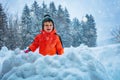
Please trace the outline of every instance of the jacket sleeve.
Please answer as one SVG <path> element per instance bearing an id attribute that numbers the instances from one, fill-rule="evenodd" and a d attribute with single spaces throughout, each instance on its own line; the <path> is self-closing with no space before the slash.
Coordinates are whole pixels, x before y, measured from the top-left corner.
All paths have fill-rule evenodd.
<path id="1" fill-rule="evenodd" d="M 64 53 L 64 49 L 62 45 L 62 42 L 60 36 L 58 36 L 56 47 L 58 56 L 59 55 L 62 55 Z"/>
<path id="2" fill-rule="evenodd" d="M 39 45 L 39 35 L 37 35 L 31 45 L 29 46 L 30 50 L 34 52 L 38 47 Z"/>

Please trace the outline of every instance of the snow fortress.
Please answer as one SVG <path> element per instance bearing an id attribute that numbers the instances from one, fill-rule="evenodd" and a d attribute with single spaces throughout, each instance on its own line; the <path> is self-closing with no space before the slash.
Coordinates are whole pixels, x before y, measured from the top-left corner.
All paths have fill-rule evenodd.
<path id="1" fill-rule="evenodd" d="M 5 47 L 3 47 L 0 51 L 0 80 L 120 80 L 120 75 L 119 77 L 120 71 L 120 59 L 119 61 L 120 55 L 120 45 L 118 44 L 114 45 L 113 45 L 101 47 L 89 48 L 85 46 L 81 46 L 76 48 L 70 47 L 72 48 L 65 48 L 65 52 L 64 55 L 58 56 L 59 55 L 53 56 L 45 56 L 45 57 L 39 54 L 37 53 L 39 52 L 32 53 L 31 51 L 29 54 L 25 54 L 24 52 L 19 49 L 17 49 L 13 51 L 9 50 Z"/>

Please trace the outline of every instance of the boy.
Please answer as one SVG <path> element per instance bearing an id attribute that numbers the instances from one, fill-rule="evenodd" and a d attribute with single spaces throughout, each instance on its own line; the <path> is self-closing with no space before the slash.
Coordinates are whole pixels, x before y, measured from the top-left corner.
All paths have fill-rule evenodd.
<path id="1" fill-rule="evenodd" d="M 54 23 L 52 19 L 51 19 L 49 15 L 45 15 L 44 17 L 45 17 L 43 21 L 42 22 L 42 29 L 41 33 L 37 35 L 32 43 L 29 47 L 25 52 L 26 53 L 31 52 L 29 51 L 33 51 L 34 52 L 38 47 L 39 49 L 39 53 L 43 55 L 44 56 L 49 55 L 53 55 L 57 54 L 60 55 L 64 53 L 64 49 L 63 49 L 61 40 L 60 39 L 59 34 L 58 36 L 54 27 Z"/>

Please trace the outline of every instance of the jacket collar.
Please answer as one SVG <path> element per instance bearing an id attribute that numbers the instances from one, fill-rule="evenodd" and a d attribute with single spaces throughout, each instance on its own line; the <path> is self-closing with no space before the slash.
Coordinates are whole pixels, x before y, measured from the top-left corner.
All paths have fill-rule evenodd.
<path id="1" fill-rule="evenodd" d="M 53 31 L 49 32 L 47 32 L 43 30 L 40 32 L 43 34 L 55 34 L 56 32 L 55 28 Z"/>

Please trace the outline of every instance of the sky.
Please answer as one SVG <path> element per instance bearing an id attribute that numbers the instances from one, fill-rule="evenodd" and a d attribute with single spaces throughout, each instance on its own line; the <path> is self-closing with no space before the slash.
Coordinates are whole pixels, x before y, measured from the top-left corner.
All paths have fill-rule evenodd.
<path id="1" fill-rule="evenodd" d="M 97 29 L 98 41 L 99 45 L 100 44 L 104 42 L 101 42 L 112 37 L 111 34 L 112 29 L 115 28 L 115 27 L 120 25 L 119 23 L 120 19 L 120 0 L 35 0 L 40 4 L 38 5 L 41 5 L 43 1 L 44 1 L 46 5 L 47 4 L 48 7 L 49 3 L 53 1 L 55 4 L 57 8 L 59 6 L 57 5 L 62 5 L 63 8 L 67 8 L 70 15 L 71 20 L 76 17 L 81 21 L 83 17 L 87 14 L 92 14 L 95 20 Z M 29 6 L 31 6 L 33 4 L 34 0 L 0 0 L 0 4 L 1 3 L 4 5 L 8 5 L 5 7 L 7 7 L 10 13 L 15 14 L 17 13 L 21 15 L 24 5 L 27 4 Z"/>
<path id="2" fill-rule="evenodd" d="M 76 48 L 70 47 L 72 48 L 65 48 L 65 53 L 62 55 L 47 56 L 43 56 L 38 53 L 38 51 L 34 52 L 30 52 L 27 54 L 26 54 L 18 48 L 12 51 L 7 49 L 6 47 L 2 47 L 2 48 L 0 51 L 0 80 L 120 80 L 120 62 L 119 58 L 120 58 L 119 50 L 120 44 L 113 44 L 115 45 L 110 45 L 99 47 L 90 48 L 86 46 L 82 45 Z"/>

